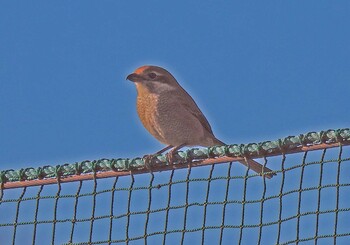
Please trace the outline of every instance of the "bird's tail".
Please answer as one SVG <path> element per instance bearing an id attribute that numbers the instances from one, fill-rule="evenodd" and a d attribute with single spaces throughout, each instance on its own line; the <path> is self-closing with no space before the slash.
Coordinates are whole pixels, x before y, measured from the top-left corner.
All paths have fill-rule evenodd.
<path id="1" fill-rule="evenodd" d="M 277 174 L 271 172 L 274 172 L 270 169 L 251 159 L 245 158 L 247 159 L 238 161 L 240 163 L 246 166 L 257 173 L 261 174 L 262 172 L 267 174 L 263 175 L 270 179 L 271 178 L 275 175 Z M 216 138 L 214 138 L 213 141 L 213 145 L 217 145 L 219 146 L 223 145 L 227 145 L 225 143 Z"/>

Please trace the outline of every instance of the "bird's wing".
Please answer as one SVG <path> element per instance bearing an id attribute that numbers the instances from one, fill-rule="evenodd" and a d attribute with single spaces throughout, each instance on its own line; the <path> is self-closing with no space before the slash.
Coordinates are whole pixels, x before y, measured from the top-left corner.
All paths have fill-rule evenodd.
<path id="1" fill-rule="evenodd" d="M 213 134 L 211 127 L 208 121 L 195 102 L 189 94 L 183 89 L 183 91 L 185 94 L 185 95 L 178 98 L 180 100 L 178 100 L 186 110 L 196 118 L 198 119 L 201 124 L 209 133 Z"/>

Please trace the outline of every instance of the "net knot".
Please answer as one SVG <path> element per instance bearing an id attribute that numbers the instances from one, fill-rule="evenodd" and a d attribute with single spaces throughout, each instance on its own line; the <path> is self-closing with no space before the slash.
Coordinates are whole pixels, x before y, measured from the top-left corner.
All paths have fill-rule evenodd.
<path id="1" fill-rule="evenodd" d="M 6 171 L 0 171 L 0 184 L 4 183 L 7 181 L 6 174 L 5 176 Z"/>
<path id="2" fill-rule="evenodd" d="M 108 159 L 104 158 L 103 159 L 99 159 L 96 163 L 96 170 L 99 171 L 107 171 L 111 169 L 110 166 L 110 162 L 112 162 Z"/>
<path id="3" fill-rule="evenodd" d="M 114 171 L 127 170 L 126 163 L 126 159 L 119 158 L 117 159 L 113 159 L 111 162 L 111 169 Z"/>
<path id="4" fill-rule="evenodd" d="M 340 133 L 339 133 L 342 138 L 344 142 L 349 141 L 350 141 L 350 128 L 346 128 L 344 129 L 340 129 Z"/>
<path id="5" fill-rule="evenodd" d="M 137 169 L 143 167 L 144 167 L 145 164 L 143 159 L 138 157 L 133 159 L 127 162 L 129 163 L 128 166 L 128 170 L 133 169 Z M 151 161 L 152 167 L 154 163 L 153 157 Z"/>
<path id="6" fill-rule="evenodd" d="M 328 140 L 327 136 L 327 132 L 325 131 L 321 131 L 319 132 L 320 136 L 321 143 L 327 143 L 327 138 Z"/>
<path id="7" fill-rule="evenodd" d="M 192 161 L 194 159 L 198 160 L 202 160 L 208 158 L 208 149 L 201 149 L 197 148 L 194 148 L 187 150 L 187 159 L 190 159 Z"/>
<path id="8" fill-rule="evenodd" d="M 214 158 L 224 156 L 226 156 L 228 151 L 228 146 L 224 145 L 225 146 L 213 146 L 208 148 L 208 154 L 207 152 L 208 158 Z"/>
<path id="9" fill-rule="evenodd" d="M 258 156 L 260 152 L 259 145 L 255 143 L 250 143 L 245 145 L 244 144 L 243 150 L 243 154 L 242 156 L 250 158 L 251 157 Z"/>
<path id="10" fill-rule="evenodd" d="M 301 140 L 301 144 L 304 146 L 306 146 L 316 144 L 320 144 L 322 141 L 320 134 L 316 132 L 310 132 L 304 135 L 300 135 Z"/>
<path id="11" fill-rule="evenodd" d="M 53 175 L 57 178 L 60 178 L 62 175 L 62 169 L 61 165 L 57 165 L 55 168 L 55 172 L 53 173 L 56 175 Z"/>
<path id="12" fill-rule="evenodd" d="M 249 152 L 248 145 L 242 144 L 241 144 L 239 149 L 240 151 L 240 157 L 245 157 L 249 156 Z"/>
<path id="13" fill-rule="evenodd" d="M 284 141 L 286 139 L 279 139 L 278 141 L 277 139 L 277 144 L 279 152 L 283 153 L 284 155 L 286 151 Z"/>
<path id="14" fill-rule="evenodd" d="M 39 179 L 38 172 L 39 171 L 40 171 L 39 167 L 38 169 L 32 168 L 27 168 L 24 170 L 23 177 L 26 180 Z"/>
<path id="15" fill-rule="evenodd" d="M 274 141 L 265 141 L 260 144 L 260 151 L 263 156 L 265 156 L 269 154 L 273 154 L 278 152 L 279 151 L 278 142 Z"/>
<path id="16" fill-rule="evenodd" d="M 285 150 L 287 151 L 295 149 L 301 147 L 302 143 L 300 136 L 288 136 L 283 139 L 283 143 L 282 143 Z"/>
<path id="17" fill-rule="evenodd" d="M 95 160 L 94 159 L 91 163 L 91 169 L 93 173 L 96 173 L 98 170 L 98 164 L 96 163 L 99 163 Z"/>
<path id="18" fill-rule="evenodd" d="M 76 169 L 74 164 L 64 164 L 62 165 L 61 166 L 61 176 L 64 176 L 76 174 Z"/>
<path id="19" fill-rule="evenodd" d="M 93 171 L 92 168 L 92 162 L 88 160 L 84 160 L 86 161 L 82 161 L 81 164 L 82 173 L 89 173 Z"/>
<path id="20" fill-rule="evenodd" d="M 44 177 L 44 172 L 42 167 L 38 167 L 36 170 L 36 174 L 38 179 L 43 179 Z"/>
<path id="21" fill-rule="evenodd" d="M 229 145 L 227 148 L 226 153 L 228 156 L 235 157 L 241 156 L 241 151 L 240 146 L 236 144 L 231 144 L 233 145 Z"/>
<path id="22" fill-rule="evenodd" d="M 213 151 L 214 151 L 214 147 L 208 147 L 206 154 L 207 152 L 207 158 L 211 158 L 215 155 Z"/>
<path id="23" fill-rule="evenodd" d="M 18 176 L 20 181 L 22 181 L 26 180 L 26 176 L 25 169 L 21 168 L 23 169 L 18 170 Z"/>
<path id="24" fill-rule="evenodd" d="M 76 175 L 80 175 L 82 172 L 82 163 L 80 162 L 75 162 L 74 165 L 74 170 Z"/>
<path id="25" fill-rule="evenodd" d="M 335 135 L 338 142 L 342 142 L 346 141 L 344 139 L 344 129 L 339 129 L 335 130 Z"/>
<path id="26" fill-rule="evenodd" d="M 118 168 L 116 167 L 117 159 L 111 159 L 110 166 L 111 170 L 115 172 L 118 171 Z"/>
<path id="27" fill-rule="evenodd" d="M 228 147 L 227 145 L 223 145 L 221 146 L 215 146 L 213 150 L 213 152 L 215 156 L 215 157 L 219 157 L 226 156 L 228 151 Z"/>

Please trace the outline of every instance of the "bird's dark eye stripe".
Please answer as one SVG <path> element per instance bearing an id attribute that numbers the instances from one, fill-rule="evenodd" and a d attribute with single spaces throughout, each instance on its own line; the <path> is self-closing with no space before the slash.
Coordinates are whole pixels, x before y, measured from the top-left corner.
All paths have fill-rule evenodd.
<path id="1" fill-rule="evenodd" d="M 147 75 L 152 79 L 156 78 L 158 76 L 154 73 L 152 72 Z"/>

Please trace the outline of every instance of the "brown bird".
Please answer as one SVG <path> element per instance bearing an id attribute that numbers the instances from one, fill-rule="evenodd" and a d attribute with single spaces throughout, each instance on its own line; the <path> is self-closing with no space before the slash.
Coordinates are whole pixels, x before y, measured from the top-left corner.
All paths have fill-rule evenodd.
<path id="1" fill-rule="evenodd" d="M 172 163 L 172 157 L 174 153 L 184 146 L 200 146 L 207 147 L 219 145 L 225 145 L 222 141 L 218 140 L 214 135 L 210 125 L 206 118 L 190 95 L 186 92 L 169 72 L 163 68 L 156 66 L 147 66 L 138 67 L 134 72 L 127 76 L 127 80 L 133 81 L 136 86 L 137 92 L 137 112 L 145 128 L 158 140 L 162 143 L 169 145 L 155 154 L 160 154 L 169 149 L 173 148 L 168 154 L 168 158 Z M 269 168 L 265 167 L 253 160 L 249 159 L 245 161 L 238 161 L 241 163 L 248 166 L 257 173 L 266 172 L 272 172 Z M 274 174 L 265 174 L 266 177 L 271 178 Z"/>

